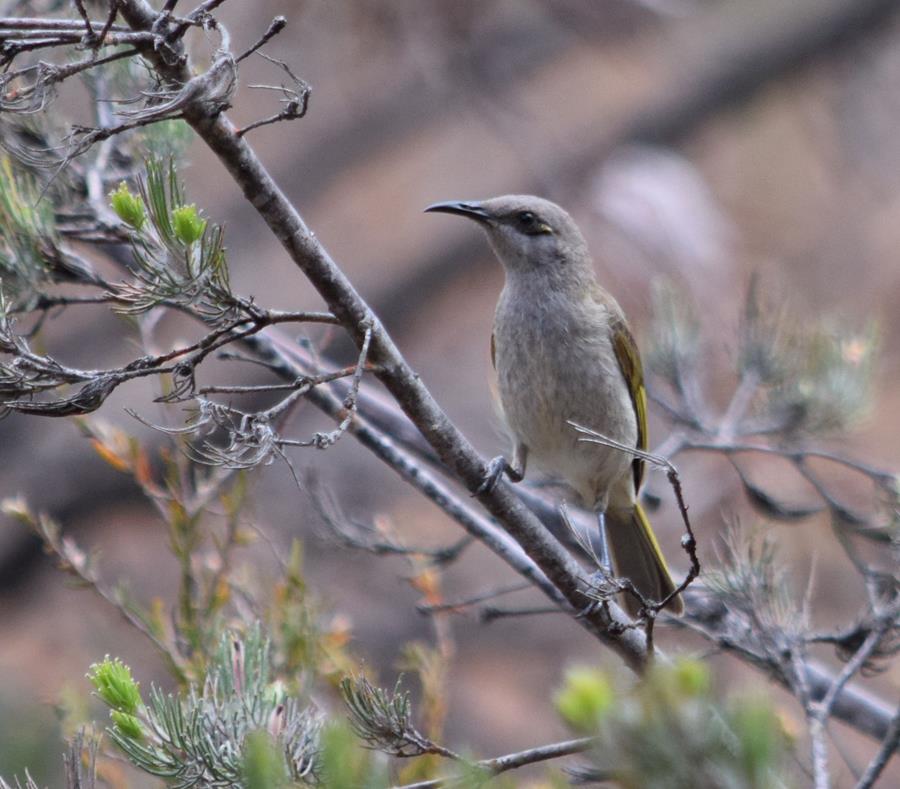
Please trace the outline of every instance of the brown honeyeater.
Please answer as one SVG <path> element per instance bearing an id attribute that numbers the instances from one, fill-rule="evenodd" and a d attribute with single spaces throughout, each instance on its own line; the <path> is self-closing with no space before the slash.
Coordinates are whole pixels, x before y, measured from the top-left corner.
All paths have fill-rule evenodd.
<path id="1" fill-rule="evenodd" d="M 587 427 L 620 444 L 646 451 L 648 446 L 645 384 L 639 351 L 619 304 L 597 281 L 592 260 L 585 241 L 573 219 L 558 205 L 535 196 L 503 196 L 482 201 L 446 202 L 431 205 L 426 211 L 449 213 L 475 220 L 486 232 L 490 245 L 505 269 L 505 283 L 495 311 L 491 350 L 503 418 L 513 444 L 511 462 L 501 457 L 492 460 L 484 487 L 493 486 L 504 472 L 515 482 L 523 479 L 527 461 L 565 481 L 598 516 L 602 546 L 608 546 L 617 576 L 629 579 L 644 597 L 658 603 L 675 589 L 653 530 L 637 498 L 646 468 L 643 459 L 608 445 L 583 442 L 571 422 Z M 626 609 L 634 615 L 641 607 L 632 595 L 622 597 Z M 668 609 L 681 614 L 682 602 L 677 596 Z"/>

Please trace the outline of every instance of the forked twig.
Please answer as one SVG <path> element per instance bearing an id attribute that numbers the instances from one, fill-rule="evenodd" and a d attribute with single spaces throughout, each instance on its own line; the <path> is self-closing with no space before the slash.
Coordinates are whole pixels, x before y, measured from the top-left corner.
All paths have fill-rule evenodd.
<path id="1" fill-rule="evenodd" d="M 680 543 L 690 559 L 690 566 L 687 574 L 679 585 L 661 601 L 648 601 L 625 579 L 619 579 L 625 590 L 635 595 L 641 603 L 646 620 L 645 630 L 648 641 L 648 648 L 652 655 L 652 628 L 656 615 L 689 586 L 699 575 L 701 568 L 697 552 L 697 541 L 691 524 L 679 474 L 675 466 L 668 459 L 622 443 L 608 437 L 588 427 L 579 424 L 571 420 L 566 420 L 581 436 L 578 441 L 598 444 L 619 450 L 666 470 L 667 478 L 672 488 L 685 530 Z"/>

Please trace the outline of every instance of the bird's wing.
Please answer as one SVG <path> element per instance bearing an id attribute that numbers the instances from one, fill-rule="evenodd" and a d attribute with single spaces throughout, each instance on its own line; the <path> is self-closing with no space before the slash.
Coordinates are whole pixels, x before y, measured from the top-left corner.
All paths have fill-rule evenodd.
<path id="1" fill-rule="evenodd" d="M 495 335 L 492 331 L 490 342 L 490 356 L 492 364 L 492 368 L 496 370 L 496 344 Z"/>
<path id="2" fill-rule="evenodd" d="M 633 336 L 623 319 L 614 318 L 610 326 L 614 351 L 628 389 L 635 411 L 638 433 L 637 448 L 646 451 L 648 442 L 647 419 L 647 406 L 642 365 L 638 349 Z M 639 491 L 644 474 L 645 464 L 641 458 L 635 458 L 633 464 L 633 474 L 636 494 Z"/>

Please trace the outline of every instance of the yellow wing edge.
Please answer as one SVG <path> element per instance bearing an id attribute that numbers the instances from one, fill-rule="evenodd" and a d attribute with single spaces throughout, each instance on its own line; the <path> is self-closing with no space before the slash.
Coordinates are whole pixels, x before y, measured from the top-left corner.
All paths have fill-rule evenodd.
<path id="1" fill-rule="evenodd" d="M 621 371 L 625 380 L 635 412 L 638 434 L 636 448 L 646 451 L 648 447 L 647 414 L 647 403 L 641 358 L 634 338 L 625 321 L 617 320 L 611 326 L 613 348 Z M 637 495 L 644 477 L 645 463 L 641 458 L 635 458 L 633 468 L 635 495 Z"/>

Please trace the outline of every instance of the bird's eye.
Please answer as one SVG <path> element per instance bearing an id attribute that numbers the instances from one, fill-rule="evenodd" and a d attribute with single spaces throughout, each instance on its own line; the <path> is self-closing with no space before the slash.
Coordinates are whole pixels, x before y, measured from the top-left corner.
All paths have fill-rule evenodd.
<path id="1" fill-rule="evenodd" d="M 520 231 L 528 235 L 534 235 L 547 234 L 552 232 L 550 227 L 539 219 L 532 211 L 521 211 L 516 216 L 517 223 Z"/>

